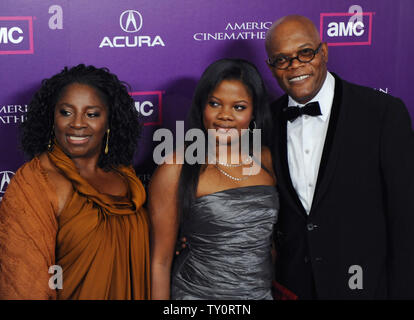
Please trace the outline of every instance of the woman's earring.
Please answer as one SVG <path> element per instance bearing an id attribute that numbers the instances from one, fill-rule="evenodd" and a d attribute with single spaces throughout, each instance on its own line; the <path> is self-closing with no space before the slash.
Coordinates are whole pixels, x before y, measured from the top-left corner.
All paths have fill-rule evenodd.
<path id="1" fill-rule="evenodd" d="M 108 154 L 109 150 L 109 139 L 110 129 L 107 129 L 107 136 L 105 149 L 104 151 L 106 155 Z"/>
<path id="2" fill-rule="evenodd" d="M 256 123 L 253 119 L 254 127 L 252 130 L 250 127 L 250 123 L 249 126 L 249 132 L 253 133 L 253 130 L 257 129 L 256 128 Z"/>
<path id="3" fill-rule="evenodd" d="M 47 147 L 48 150 L 50 151 L 52 148 L 52 139 L 54 135 L 53 132 L 54 134 L 54 127 L 53 125 L 52 130 L 50 134 L 49 141 Z"/>

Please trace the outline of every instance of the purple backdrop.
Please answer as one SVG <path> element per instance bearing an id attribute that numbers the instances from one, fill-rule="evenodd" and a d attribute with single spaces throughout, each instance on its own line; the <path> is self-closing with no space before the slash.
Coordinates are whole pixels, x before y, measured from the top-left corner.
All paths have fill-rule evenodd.
<path id="1" fill-rule="evenodd" d="M 0 8 L 0 199 L 12 175 L 25 160 L 18 146 L 18 126 L 24 119 L 26 105 L 42 80 L 60 71 L 63 67 L 84 63 L 107 68 L 132 86 L 131 92 L 145 122 L 144 130 L 134 164 L 143 182 L 147 181 L 154 167 L 152 160 L 152 133 L 159 127 L 174 129 L 176 120 L 185 120 L 195 85 L 205 67 L 218 58 L 229 57 L 245 58 L 256 64 L 265 79 L 268 88 L 273 97 L 281 96 L 281 92 L 265 63 L 264 35 L 271 23 L 282 16 L 295 13 L 307 16 L 320 28 L 322 39 L 329 43 L 329 69 L 347 80 L 378 89 L 403 99 L 414 119 L 414 97 L 410 93 L 409 72 L 413 71 L 411 65 L 414 40 L 411 34 L 414 0 L 361 0 L 355 1 L 305 0 L 213 0 L 207 1 L 171 0 L 125 0 L 121 1 L 101 0 L 57 0 L 51 1 L 1 0 Z"/>

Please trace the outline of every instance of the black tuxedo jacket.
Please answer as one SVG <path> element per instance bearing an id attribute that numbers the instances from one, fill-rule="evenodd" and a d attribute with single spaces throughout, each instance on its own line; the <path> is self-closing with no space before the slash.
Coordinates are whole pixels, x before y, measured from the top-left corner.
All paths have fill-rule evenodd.
<path id="1" fill-rule="evenodd" d="M 366 87 L 351 84 L 335 76 L 335 94 L 310 214 L 307 215 L 292 185 L 287 162 L 287 143 L 286 122 L 283 118 L 283 109 L 287 107 L 288 97 L 284 96 L 272 104 L 274 131 L 273 159 L 281 201 L 280 212 L 275 234 L 277 247 L 276 270 L 276 280 L 299 296 L 299 299 L 363 299 L 414 298 L 414 138 L 409 114 L 401 100 Z"/>

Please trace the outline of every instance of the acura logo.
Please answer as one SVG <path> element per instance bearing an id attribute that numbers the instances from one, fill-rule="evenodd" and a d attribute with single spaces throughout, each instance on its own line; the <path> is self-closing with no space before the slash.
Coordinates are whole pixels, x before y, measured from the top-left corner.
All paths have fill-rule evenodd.
<path id="1" fill-rule="evenodd" d="M 10 180 L 14 174 L 12 171 L 1 171 L 0 174 L 0 194 L 6 193 L 5 192 L 7 187 L 10 182 Z"/>
<path id="2" fill-rule="evenodd" d="M 133 33 L 131 32 L 136 32 L 140 30 L 142 27 L 142 20 L 143 22 L 142 16 L 138 11 L 134 10 L 126 10 L 121 14 L 120 19 L 120 25 L 123 31 Z"/>

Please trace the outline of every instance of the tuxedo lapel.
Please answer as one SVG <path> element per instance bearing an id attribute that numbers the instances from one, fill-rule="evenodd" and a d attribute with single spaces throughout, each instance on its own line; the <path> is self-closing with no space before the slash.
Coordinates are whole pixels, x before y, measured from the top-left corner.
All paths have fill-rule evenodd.
<path id="1" fill-rule="evenodd" d="M 281 191 L 285 196 L 285 201 L 287 201 L 294 205 L 298 210 L 294 210 L 299 212 L 302 217 L 307 218 L 307 214 L 293 186 L 291 178 L 290 173 L 288 162 L 287 143 L 287 121 L 283 115 L 283 109 L 288 106 L 288 97 L 289 96 L 285 95 L 278 101 L 276 117 L 277 128 L 276 129 L 276 152 L 275 156 L 276 172 L 278 172 L 278 184 Z"/>
<path id="2" fill-rule="evenodd" d="M 345 111 L 342 105 L 343 99 L 343 82 L 339 77 L 332 73 L 335 78 L 335 87 L 334 98 L 330 116 L 327 134 L 325 139 L 323 151 L 319 167 L 317 181 L 311 208 L 310 215 L 315 211 L 319 202 L 324 194 L 328 189 L 329 183 L 333 176 L 340 152 L 344 125 L 343 124 L 345 117 L 346 109 Z"/>
<path id="3" fill-rule="evenodd" d="M 341 142 L 344 131 L 344 125 L 346 110 L 342 107 L 343 99 L 343 81 L 336 75 L 332 73 L 335 78 L 335 87 L 334 98 L 326 137 L 319 167 L 317 180 L 311 210 L 309 215 L 312 215 L 324 194 L 328 190 L 329 184 L 333 176 L 341 148 Z M 276 140 L 274 160 L 275 162 L 275 170 L 278 174 L 278 181 L 279 189 L 285 197 L 287 201 L 294 205 L 299 210 L 294 210 L 300 213 L 303 217 L 307 218 L 307 214 L 293 186 L 288 163 L 287 142 L 287 122 L 283 116 L 283 109 L 288 106 L 288 96 L 286 95 L 277 101 L 275 117 L 275 123 L 277 123 L 276 134 L 275 136 Z"/>

